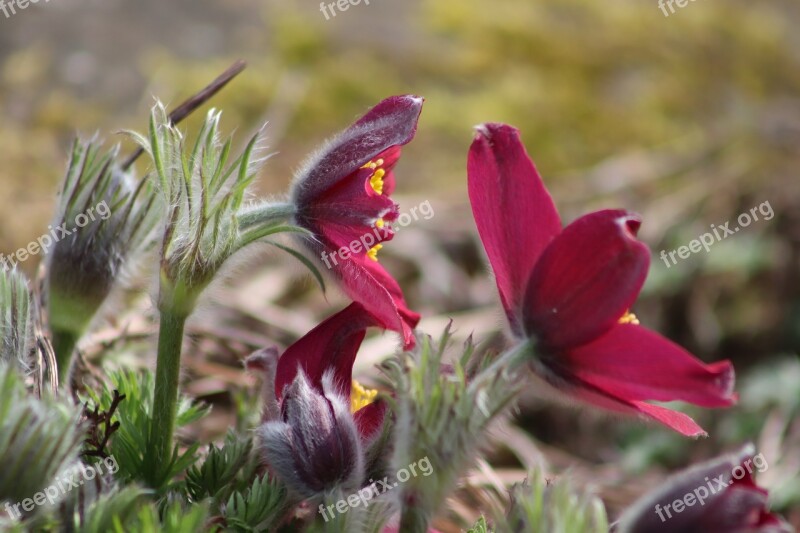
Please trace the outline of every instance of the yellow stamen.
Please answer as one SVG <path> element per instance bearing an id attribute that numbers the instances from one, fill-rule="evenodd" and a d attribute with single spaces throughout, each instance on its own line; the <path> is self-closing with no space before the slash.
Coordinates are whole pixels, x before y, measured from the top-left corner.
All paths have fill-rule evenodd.
<path id="1" fill-rule="evenodd" d="M 376 220 L 375 225 L 378 228 L 383 228 L 385 224 L 385 221 L 381 218 L 380 218 Z"/>
<path id="2" fill-rule="evenodd" d="M 378 394 L 377 390 L 364 388 L 359 382 L 354 379 L 352 380 L 351 395 L 351 412 L 353 413 L 374 402 Z"/>
<path id="3" fill-rule="evenodd" d="M 378 168 L 373 174 L 370 178 L 370 184 L 374 191 L 379 195 L 383 194 L 384 182 L 383 178 L 386 172 L 383 168 Z"/>
<path id="4" fill-rule="evenodd" d="M 377 255 L 379 250 L 383 248 L 383 244 L 377 244 L 371 248 L 370 249 L 367 253 L 367 255 L 370 259 L 374 261 L 378 261 Z"/>
<path id="5" fill-rule="evenodd" d="M 375 161 L 369 161 L 361 167 L 363 169 L 368 168 L 374 170 L 373 174 L 370 176 L 369 181 L 370 185 L 377 194 L 382 195 L 384 184 L 383 178 L 386 173 L 385 169 L 381 168 L 385 163 L 384 159 L 378 159 Z"/>
<path id="6" fill-rule="evenodd" d="M 638 319 L 635 314 L 631 313 L 630 311 L 626 311 L 626 312 L 619 320 L 619 324 L 628 324 L 639 325 L 640 323 Z"/>

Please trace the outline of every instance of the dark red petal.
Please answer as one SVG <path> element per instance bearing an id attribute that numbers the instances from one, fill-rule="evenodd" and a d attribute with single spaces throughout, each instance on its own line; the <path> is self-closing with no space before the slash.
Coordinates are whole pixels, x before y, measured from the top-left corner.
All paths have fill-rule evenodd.
<path id="1" fill-rule="evenodd" d="M 301 208 L 329 189 L 390 148 L 406 144 L 411 141 L 415 134 L 424 99 L 414 96 L 407 95 L 386 98 L 355 123 L 331 141 L 315 156 L 308 160 L 296 178 L 292 193 L 295 204 Z"/>
<path id="2" fill-rule="evenodd" d="M 404 349 L 411 349 L 415 344 L 414 329 L 419 321 L 420 315 L 412 311 L 407 307 L 400 288 L 396 281 L 387 272 L 380 263 L 371 260 L 363 256 L 355 256 L 348 260 L 340 261 L 338 265 L 332 269 L 340 278 L 342 286 L 346 294 L 355 301 L 360 302 L 380 323 L 385 328 L 402 334 Z"/>
<path id="3" fill-rule="evenodd" d="M 569 225 L 543 252 L 533 271 L 525 294 L 523 318 L 526 333 L 534 338 L 548 350 L 558 352 L 592 341 L 613 327 L 634 302 L 646 278 L 650 257 L 648 246 L 634 238 L 640 224 L 639 217 L 625 210 L 604 210 L 585 215 Z"/>
<path id="4" fill-rule="evenodd" d="M 281 398 L 285 387 L 294 381 L 299 368 L 303 370 L 311 385 L 318 390 L 322 391 L 322 376 L 327 369 L 332 369 L 334 382 L 345 397 L 349 398 L 352 378 L 352 367 L 358 350 L 368 327 L 380 325 L 378 321 L 358 303 L 353 303 L 341 311 L 329 317 L 289 347 L 279 359 L 275 379 L 275 393 L 277 398 Z"/>
<path id="5" fill-rule="evenodd" d="M 404 349 L 410 349 L 415 345 L 414 329 L 420 318 L 418 314 L 408 309 L 399 285 L 379 263 L 368 258 L 362 249 L 357 255 L 347 253 L 344 257 L 335 243 L 324 235 L 314 239 L 303 238 L 302 242 L 310 251 L 311 255 L 321 258 L 325 266 L 335 277 L 346 294 L 354 301 L 363 305 L 375 318 L 382 327 L 402 334 Z M 325 233 L 330 233 L 331 227 L 325 227 Z"/>
<path id="6" fill-rule="evenodd" d="M 767 506 L 767 492 L 751 483 L 742 486 L 735 478 L 741 476 L 750 477 L 746 464 L 752 473 L 753 463 L 748 457 L 752 458 L 754 450 L 751 444 L 737 451 L 693 466 L 672 476 L 658 488 L 642 497 L 626 510 L 619 519 L 617 530 L 621 533 L 651 533 L 680 531 L 690 533 L 754 532 L 788 533 L 794 530 L 776 516 L 768 513 Z M 673 504 L 682 499 L 684 504 L 677 508 Z"/>
<path id="7" fill-rule="evenodd" d="M 574 376 L 562 375 L 555 379 L 548 375 L 542 375 L 551 385 L 567 397 L 575 399 L 587 404 L 607 410 L 630 415 L 639 415 L 656 421 L 686 436 L 695 437 L 708 435 L 707 433 L 688 416 L 682 413 L 663 407 L 636 400 L 631 400 L 620 397 L 593 384 Z"/>
<path id="8" fill-rule="evenodd" d="M 734 405 L 736 398 L 733 389 L 735 377 L 732 365 L 728 360 L 706 365 L 682 348 L 657 334 L 639 326 L 630 324 L 619 324 L 593 342 L 579 346 L 559 355 L 558 364 L 567 367 L 569 373 L 576 376 L 583 381 L 591 383 L 618 397 L 630 400 L 683 401 L 706 407 L 720 407 Z"/>
<path id="9" fill-rule="evenodd" d="M 362 441 L 369 442 L 382 427 L 386 415 L 387 409 L 386 401 L 377 400 L 360 409 L 354 413 L 355 422 L 361 436 Z"/>
<path id="10" fill-rule="evenodd" d="M 335 225 L 352 228 L 352 235 L 347 241 L 359 238 L 363 235 L 372 231 L 377 219 L 382 218 L 386 221 L 396 220 L 398 213 L 398 207 L 392 199 L 386 195 L 377 195 L 369 184 L 370 169 L 361 169 L 326 192 L 312 204 L 307 206 L 298 213 L 298 223 L 304 226 L 318 226 L 323 228 L 329 225 Z"/>
<path id="11" fill-rule="evenodd" d="M 468 186 L 470 200 L 478 231 L 494 272 L 502 304 L 515 333 L 522 333 L 519 318 L 524 291 L 533 268 L 545 248 L 561 230 L 560 218 L 549 193 L 546 189 L 539 174 L 521 142 L 518 129 L 502 124 L 484 124 L 478 128 L 468 156 Z"/>

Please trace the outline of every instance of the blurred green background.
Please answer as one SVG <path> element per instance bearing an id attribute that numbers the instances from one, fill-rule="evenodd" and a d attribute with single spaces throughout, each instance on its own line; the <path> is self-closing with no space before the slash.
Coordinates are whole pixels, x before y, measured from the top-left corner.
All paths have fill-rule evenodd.
<path id="1" fill-rule="evenodd" d="M 710 361 L 731 357 L 738 370 L 742 405 L 725 412 L 690 411 L 712 435 L 703 442 L 686 441 L 657 428 L 539 402 L 532 390 L 498 440 L 504 442 L 490 458 L 497 471 L 513 480 L 534 454 L 527 445 L 535 443 L 555 473 L 564 469 L 598 487 L 613 512 L 675 468 L 752 439 L 771 465 L 759 480 L 773 490 L 776 505 L 800 524 L 800 260 L 800 4 L 795 0 L 698 0 L 666 18 L 655 0 L 496 0 L 373 0 L 326 19 L 316 1 L 196 0 L 189 1 L 53 0 L 0 19 L 0 250 L 8 254 L 46 231 L 72 136 L 98 134 L 116 142 L 120 129 L 143 129 L 154 95 L 173 106 L 200 88 L 237 58 L 247 59 L 250 67 L 211 103 L 224 110 L 223 125 L 242 139 L 267 120 L 269 147 L 278 153 L 266 163 L 259 186 L 261 194 L 280 194 L 305 154 L 384 96 L 409 92 L 427 97 L 419 132 L 398 167 L 398 200 L 409 207 L 428 199 L 437 215 L 415 224 L 381 253 L 390 269 L 401 278 L 412 306 L 424 313 L 431 334 L 451 315 L 460 329 L 487 338 L 502 327 L 494 286 L 488 276 L 470 215 L 465 186 L 465 159 L 474 124 L 500 120 L 518 126 L 566 221 L 597 207 L 627 207 L 645 218 L 640 236 L 654 252 L 646 291 L 635 310 L 641 321 Z M 657 254 L 683 246 L 703 233 L 767 202 L 775 214 L 669 268 Z M 339 297 L 321 298 L 308 282 L 286 274 L 286 286 L 266 291 L 288 315 L 308 306 L 323 317 Z M 273 268 L 296 272 L 296 265 L 276 260 Z M 22 266 L 33 274 L 35 258 Z"/>

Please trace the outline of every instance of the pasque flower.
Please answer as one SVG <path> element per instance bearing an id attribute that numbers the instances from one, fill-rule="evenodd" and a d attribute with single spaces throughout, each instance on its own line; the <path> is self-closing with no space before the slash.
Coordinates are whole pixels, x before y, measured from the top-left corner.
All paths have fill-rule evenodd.
<path id="1" fill-rule="evenodd" d="M 469 195 L 477 227 L 495 275 L 501 301 L 515 337 L 533 344 L 535 355 L 530 365 L 543 380 L 566 395 L 612 411 L 639 414 L 657 421 L 685 435 L 697 436 L 705 433 L 689 416 L 648 402 L 680 400 L 706 407 L 730 406 L 735 402 L 733 368 L 728 361 L 706 365 L 672 342 L 645 328 L 629 312 L 646 278 L 650 255 L 648 247 L 635 237 L 642 220 L 635 214 L 622 210 L 602 210 L 585 215 L 562 229 L 559 215 L 535 167 L 523 147 L 517 129 L 500 123 L 480 126 L 468 156 Z"/>
<path id="2" fill-rule="evenodd" d="M 395 187 L 394 167 L 400 156 L 401 148 L 414 137 L 423 102 L 422 98 L 407 95 L 386 98 L 347 129 L 331 140 L 306 162 L 294 180 L 291 192 L 291 201 L 295 208 L 295 224 L 310 231 L 314 237 L 304 237 L 305 243 L 314 255 L 320 257 L 338 280 L 349 297 L 365 306 L 385 328 L 402 333 L 405 347 L 410 348 L 414 342 L 413 330 L 420 316 L 408 309 L 398 284 L 377 261 L 378 250 L 393 236 L 392 223 L 398 216 L 398 206 L 390 197 Z"/>
<path id="3" fill-rule="evenodd" d="M 304 497 L 311 497 L 335 489 L 356 490 L 364 477 L 364 451 L 382 429 L 386 411 L 386 403 L 376 399 L 377 391 L 368 391 L 352 380 L 352 369 L 356 355 L 368 327 L 381 325 L 361 304 L 355 303 L 325 320 L 287 349 L 276 363 L 277 351 L 270 349 L 259 351 L 247 360 L 248 369 L 262 371 L 265 379 L 263 423 L 259 429 L 263 452 L 267 462 L 288 485 Z"/>
<path id="4" fill-rule="evenodd" d="M 748 445 L 738 451 L 692 467 L 673 476 L 660 488 L 644 496 L 623 514 L 619 523 L 619 533 L 652 533 L 680 531 L 686 533 L 789 533 L 794 530 L 778 516 L 769 512 L 767 504 L 768 492 L 756 484 L 753 478 L 754 472 L 763 472 L 769 466 L 762 454 L 754 455 L 754 446 Z"/>

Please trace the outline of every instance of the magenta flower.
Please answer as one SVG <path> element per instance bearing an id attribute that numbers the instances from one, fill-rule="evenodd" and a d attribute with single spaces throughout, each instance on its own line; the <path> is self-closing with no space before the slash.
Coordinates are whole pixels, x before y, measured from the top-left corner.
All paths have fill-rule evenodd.
<path id="1" fill-rule="evenodd" d="M 322 381 L 326 373 L 331 374 L 336 393 L 350 404 L 361 439 L 366 442 L 370 440 L 382 426 L 386 412 L 386 403 L 380 400 L 374 401 L 377 392 L 364 390 L 352 377 L 352 370 L 357 353 L 369 327 L 379 327 L 383 326 L 361 304 L 353 303 L 341 311 L 326 319 L 289 347 L 279 359 L 275 375 L 275 395 L 279 402 L 283 394 L 283 390 L 294 381 L 299 372 L 305 374 L 316 391 L 322 391 Z"/>
<path id="2" fill-rule="evenodd" d="M 751 444 L 739 451 L 692 467 L 673 476 L 660 488 L 639 500 L 620 518 L 619 533 L 653 533 L 678 531 L 686 533 L 790 533 L 794 529 L 777 515 L 770 513 L 767 504 L 768 491 L 757 486 L 753 478 L 754 472 L 763 472 L 768 466 L 765 457 L 761 454 L 754 455 L 754 449 Z"/>
<path id="3" fill-rule="evenodd" d="M 328 318 L 288 348 L 277 362 L 277 350 L 261 350 L 247 360 L 248 369 L 261 371 L 265 377 L 263 425 L 258 430 L 265 459 L 271 468 L 294 490 L 306 498 L 336 488 L 355 491 L 363 481 L 365 465 L 364 453 L 380 433 L 386 414 L 386 403 L 375 399 L 377 392 L 364 390 L 352 377 L 352 369 L 356 355 L 368 327 L 381 325 L 360 304 L 355 303 Z"/>
<path id="4" fill-rule="evenodd" d="M 649 248 L 635 237 L 641 221 L 637 215 L 623 210 L 603 210 L 583 216 L 562 229 L 560 217 L 534 165 L 525 150 L 514 127 L 498 124 L 480 126 L 468 157 L 469 194 L 477 228 L 493 269 L 502 304 L 515 337 L 532 341 L 536 354 L 530 367 L 550 385 L 569 396 L 611 411 L 638 414 L 653 419 L 689 437 L 706 434 L 689 416 L 648 402 L 681 400 L 705 407 L 727 407 L 735 403 L 733 366 L 727 361 L 706 365 L 670 341 L 640 326 L 629 312 L 645 280 L 650 260 Z"/>
<path id="5" fill-rule="evenodd" d="M 364 306 L 385 328 L 402 333 L 405 347 L 410 348 L 414 343 L 413 330 L 419 320 L 419 315 L 408 309 L 398 284 L 377 261 L 377 254 L 384 242 L 394 237 L 391 224 L 399 216 L 398 206 L 390 197 L 395 187 L 393 168 L 400 157 L 401 147 L 411 141 L 415 134 L 423 99 L 415 96 L 396 96 L 384 100 L 346 130 L 327 143 L 318 154 L 310 158 L 298 174 L 292 187 L 291 198 L 295 208 L 295 223 L 311 232 L 314 237 L 304 241 L 314 254 L 318 255 L 338 280 L 349 297 Z"/>

